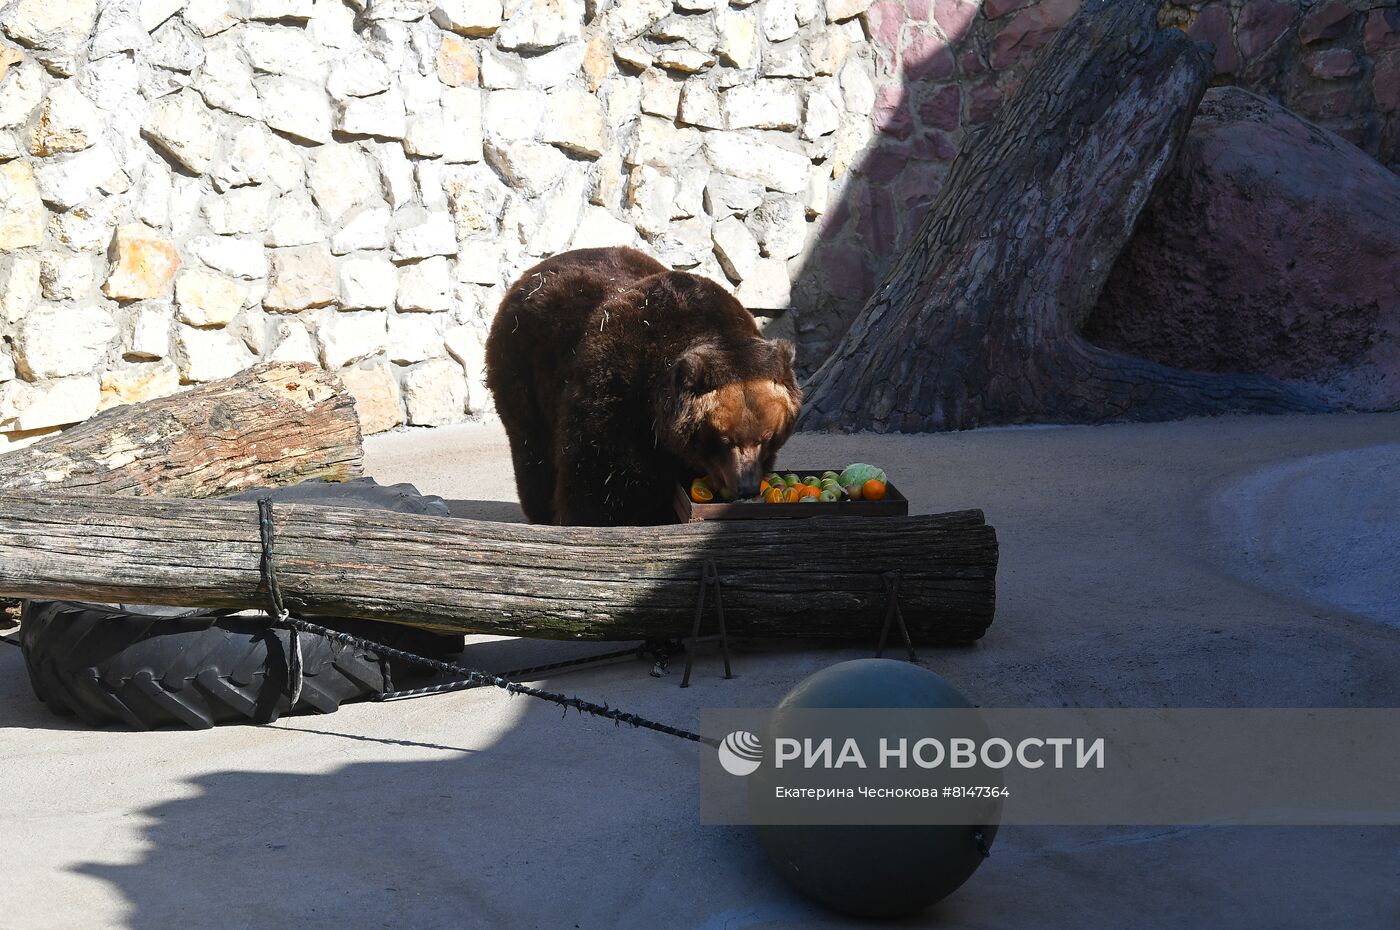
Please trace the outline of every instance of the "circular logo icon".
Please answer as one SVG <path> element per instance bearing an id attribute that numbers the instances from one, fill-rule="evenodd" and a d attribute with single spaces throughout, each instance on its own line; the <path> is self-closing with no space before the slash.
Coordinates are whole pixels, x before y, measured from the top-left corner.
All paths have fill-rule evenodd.
<path id="1" fill-rule="evenodd" d="M 732 732 L 726 736 L 717 750 L 720 763 L 727 773 L 737 776 L 746 776 L 759 769 L 763 756 L 763 749 L 760 739 L 751 732 L 741 730 Z"/>

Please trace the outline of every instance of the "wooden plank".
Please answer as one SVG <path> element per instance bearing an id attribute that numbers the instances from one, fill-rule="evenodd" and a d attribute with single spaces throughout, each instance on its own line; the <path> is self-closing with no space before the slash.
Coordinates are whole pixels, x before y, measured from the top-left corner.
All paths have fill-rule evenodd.
<path id="1" fill-rule="evenodd" d="M 901 606 L 912 635 L 920 643 L 966 643 L 982 636 L 994 614 L 997 539 L 979 510 L 909 517 L 707 522 L 675 526 L 607 528 L 540 526 L 300 505 L 275 507 L 277 574 L 288 607 L 301 614 L 372 619 L 456 631 L 562 639 L 631 640 L 689 635 L 703 564 L 713 559 L 723 580 L 727 623 L 733 634 L 873 640 L 884 619 L 884 571 L 901 572 Z M 257 510 L 255 503 L 0 491 L 0 596 L 222 607 L 261 607 Z"/>

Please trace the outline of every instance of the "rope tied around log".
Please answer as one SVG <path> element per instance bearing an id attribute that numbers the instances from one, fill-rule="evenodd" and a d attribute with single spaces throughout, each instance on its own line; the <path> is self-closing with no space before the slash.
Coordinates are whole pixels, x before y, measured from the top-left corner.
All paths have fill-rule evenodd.
<path id="1" fill-rule="evenodd" d="M 274 529 L 271 498 L 263 497 L 258 500 L 261 550 L 260 570 L 268 604 L 269 622 L 272 627 L 284 627 L 289 630 L 288 675 L 289 711 L 296 707 L 302 687 L 302 659 L 299 633 L 304 632 L 370 651 L 385 659 L 394 658 L 454 675 L 469 683 L 497 687 L 511 694 L 522 694 L 558 705 L 567 713 L 571 708 L 578 712 L 611 720 L 617 725 L 625 724 L 717 747 L 719 740 L 579 698 L 532 687 L 482 670 L 433 659 L 328 628 L 293 616 L 285 607 L 277 580 L 274 559 Z"/>
<path id="2" fill-rule="evenodd" d="M 261 552 L 260 569 L 263 587 L 267 596 L 269 624 L 272 628 L 285 628 L 288 632 L 287 665 L 287 688 L 289 699 L 289 709 L 294 708 L 299 701 L 303 687 L 303 657 L 299 632 L 292 622 L 289 611 L 284 606 L 274 567 L 274 551 L 275 533 L 272 512 L 272 498 L 265 496 L 258 499 Z"/>

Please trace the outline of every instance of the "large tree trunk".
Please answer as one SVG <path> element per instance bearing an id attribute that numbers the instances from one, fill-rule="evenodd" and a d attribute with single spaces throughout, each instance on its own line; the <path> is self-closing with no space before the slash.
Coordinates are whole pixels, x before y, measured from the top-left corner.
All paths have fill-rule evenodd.
<path id="1" fill-rule="evenodd" d="M 272 363 L 168 397 L 112 409 L 54 437 L 0 457 L 0 488 L 77 490 L 111 494 L 192 497 L 217 496 L 260 485 L 283 485 L 311 479 L 344 480 L 360 475 L 362 457 L 361 436 L 354 403 L 334 375 L 309 365 Z"/>
<path id="2" fill-rule="evenodd" d="M 1329 407 L 1319 392 L 1262 377 L 1192 373 L 1098 349 L 1077 335 L 1156 183 L 1174 157 L 1212 72 L 1209 55 L 1179 31 L 1156 28 L 1156 0 L 1086 0 L 983 135 L 966 141 L 927 220 L 831 355 L 806 384 L 802 428 L 893 431 L 960 429 L 995 423 L 1142 420 L 1228 412 L 1315 411 Z"/>
<path id="3" fill-rule="evenodd" d="M 278 505 L 275 509 L 275 567 L 284 602 L 295 613 L 388 621 L 443 630 L 563 639 L 641 639 L 689 636 L 704 563 L 713 559 L 721 577 L 727 629 L 734 634 L 876 640 L 885 616 L 885 571 L 899 571 L 899 604 L 915 642 L 960 644 L 980 638 L 994 616 L 997 540 L 980 511 L 900 518 L 817 518 L 787 521 L 716 521 L 665 527 L 592 528 L 510 524 L 303 505 Z M 242 502 L 0 492 L 0 596 L 223 607 L 263 607 L 257 504 Z"/>

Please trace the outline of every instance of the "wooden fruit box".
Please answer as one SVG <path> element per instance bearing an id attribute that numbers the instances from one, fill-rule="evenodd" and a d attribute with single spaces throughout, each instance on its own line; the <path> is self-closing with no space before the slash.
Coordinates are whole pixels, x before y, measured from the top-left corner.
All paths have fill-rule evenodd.
<path id="1" fill-rule="evenodd" d="M 879 501 L 858 501 L 846 499 L 834 502 L 795 503 L 727 502 L 696 503 L 690 499 L 688 487 L 677 485 L 674 496 L 676 510 L 681 522 L 690 523 L 708 520 L 760 520 L 806 518 L 822 516 L 908 516 L 909 501 L 892 482 L 886 482 L 886 495 Z M 775 469 L 780 474 L 819 475 L 827 469 Z"/>

